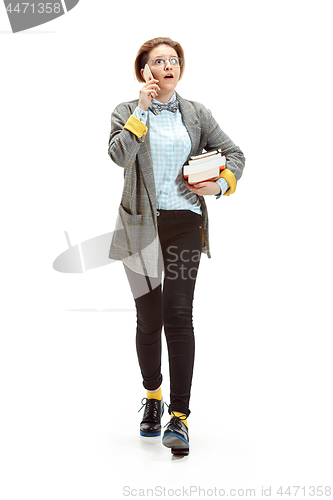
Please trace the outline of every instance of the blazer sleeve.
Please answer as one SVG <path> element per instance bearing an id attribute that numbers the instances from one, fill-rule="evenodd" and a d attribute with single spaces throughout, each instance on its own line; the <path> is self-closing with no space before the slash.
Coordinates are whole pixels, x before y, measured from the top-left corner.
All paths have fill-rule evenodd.
<path id="1" fill-rule="evenodd" d="M 114 110 L 111 116 L 111 130 L 109 138 L 108 153 L 112 160 L 118 165 L 125 168 L 132 164 L 135 161 L 137 153 L 140 148 L 141 144 L 145 139 L 145 135 L 148 129 L 145 125 L 132 114 L 130 106 L 123 103 Z"/>
<path id="2" fill-rule="evenodd" d="M 206 150 L 222 149 L 222 153 L 226 158 L 226 167 L 221 176 L 226 180 L 230 187 L 224 195 L 229 195 L 235 192 L 238 180 L 241 178 L 245 164 L 245 158 L 243 153 L 239 147 L 235 145 L 231 139 L 223 132 L 209 110 L 207 110 L 208 114 L 208 121 L 209 125 Z"/>

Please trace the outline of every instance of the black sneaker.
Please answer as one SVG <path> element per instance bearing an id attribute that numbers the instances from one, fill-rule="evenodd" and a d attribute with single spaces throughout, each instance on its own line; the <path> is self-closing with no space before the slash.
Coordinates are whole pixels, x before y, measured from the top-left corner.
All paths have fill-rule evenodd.
<path id="1" fill-rule="evenodd" d="M 164 433 L 162 441 L 163 445 L 171 449 L 172 454 L 177 455 L 189 455 L 189 434 L 188 427 L 181 421 L 187 418 L 178 417 L 174 415 L 166 426 L 167 427 Z"/>
<path id="2" fill-rule="evenodd" d="M 143 398 L 141 402 L 142 406 L 139 411 L 145 406 L 143 418 L 140 424 L 140 436 L 152 437 L 161 435 L 161 418 L 164 412 L 164 407 L 163 398 L 162 400 Z M 142 401 L 146 400 L 145 403 Z"/>

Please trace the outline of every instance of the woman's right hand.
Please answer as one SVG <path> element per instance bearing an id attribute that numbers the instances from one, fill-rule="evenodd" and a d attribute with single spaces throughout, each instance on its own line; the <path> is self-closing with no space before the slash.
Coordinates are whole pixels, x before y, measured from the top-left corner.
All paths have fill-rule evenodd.
<path id="1" fill-rule="evenodd" d="M 147 82 L 144 85 L 140 90 L 138 107 L 144 111 L 146 111 L 148 108 L 153 98 L 157 97 L 158 95 L 157 91 L 161 89 L 160 88 L 157 84 L 159 80 L 153 79 L 152 79 Z"/>

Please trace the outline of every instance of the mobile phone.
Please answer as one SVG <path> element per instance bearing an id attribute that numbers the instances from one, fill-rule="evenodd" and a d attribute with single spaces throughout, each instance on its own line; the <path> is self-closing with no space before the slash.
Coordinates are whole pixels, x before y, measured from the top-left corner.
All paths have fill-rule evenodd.
<path id="1" fill-rule="evenodd" d="M 150 79 L 154 79 L 154 78 L 150 69 L 147 63 L 144 68 L 143 75 L 144 78 L 147 83 Z"/>

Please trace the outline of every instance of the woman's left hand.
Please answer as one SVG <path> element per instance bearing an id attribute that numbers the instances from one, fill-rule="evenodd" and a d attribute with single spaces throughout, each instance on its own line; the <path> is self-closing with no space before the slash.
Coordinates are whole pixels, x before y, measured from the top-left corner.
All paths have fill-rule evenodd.
<path id="1" fill-rule="evenodd" d="M 219 185 L 216 182 L 212 181 L 201 182 L 196 184 L 190 184 L 186 181 L 185 180 L 187 188 L 192 192 L 197 194 L 201 196 L 206 195 L 216 195 L 220 193 L 221 189 Z"/>

